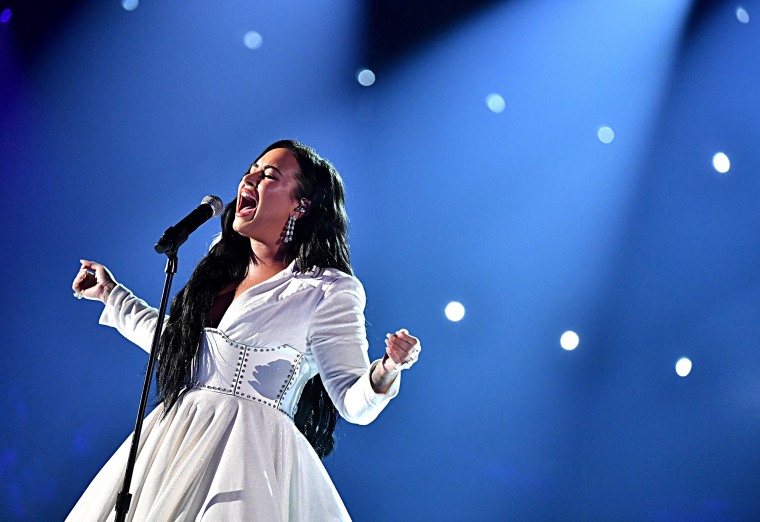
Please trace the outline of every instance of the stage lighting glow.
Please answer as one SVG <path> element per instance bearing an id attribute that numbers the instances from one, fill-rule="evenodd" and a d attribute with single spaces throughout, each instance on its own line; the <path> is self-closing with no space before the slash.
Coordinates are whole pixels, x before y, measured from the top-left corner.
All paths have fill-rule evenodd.
<path id="1" fill-rule="evenodd" d="M 496 93 L 492 93 L 487 95 L 486 99 L 486 103 L 489 109 L 490 110 L 495 113 L 500 113 L 504 111 L 506 106 L 504 98 L 500 95 Z"/>
<path id="2" fill-rule="evenodd" d="M 255 31 L 248 31 L 244 36 L 244 43 L 247 48 L 254 50 L 258 49 L 262 46 L 263 42 L 263 38 L 261 34 Z"/>
<path id="3" fill-rule="evenodd" d="M 692 369 L 692 361 L 686 357 L 682 357 L 677 361 L 675 366 L 676 372 L 680 377 L 685 377 L 689 375 Z"/>
<path id="4" fill-rule="evenodd" d="M 5 8 L 0 15 L 0 23 L 6 23 L 10 21 L 12 16 L 12 12 L 10 8 Z"/>
<path id="5" fill-rule="evenodd" d="M 575 332 L 571 331 L 567 331 L 562 334 L 560 340 L 560 344 L 562 348 L 569 351 L 575 349 L 579 344 L 579 336 Z"/>
<path id="6" fill-rule="evenodd" d="M 446 306 L 445 310 L 445 314 L 447 318 L 451 321 L 456 322 L 460 321 L 465 315 L 465 310 L 464 306 L 460 302 L 452 301 Z"/>
<path id="7" fill-rule="evenodd" d="M 739 22 L 740 22 L 744 24 L 748 24 L 750 20 L 748 12 L 742 7 L 741 6 L 736 8 L 736 16 Z"/>
<path id="8" fill-rule="evenodd" d="M 603 126 L 598 129 L 597 134 L 598 138 L 602 143 L 607 144 L 611 143 L 614 139 L 614 130 L 607 126 Z"/>
<path id="9" fill-rule="evenodd" d="M 730 161 L 726 154 L 719 152 L 714 155 L 713 160 L 713 165 L 716 170 L 720 173 L 727 173 L 730 169 Z"/>
<path id="10" fill-rule="evenodd" d="M 376 79 L 374 72 L 369 69 L 363 69 L 358 72 L 357 77 L 358 82 L 363 86 L 367 87 L 373 85 Z"/>
<path id="11" fill-rule="evenodd" d="M 139 5 L 139 0 L 122 0 L 121 4 L 124 9 L 128 11 L 132 11 L 136 9 Z"/>

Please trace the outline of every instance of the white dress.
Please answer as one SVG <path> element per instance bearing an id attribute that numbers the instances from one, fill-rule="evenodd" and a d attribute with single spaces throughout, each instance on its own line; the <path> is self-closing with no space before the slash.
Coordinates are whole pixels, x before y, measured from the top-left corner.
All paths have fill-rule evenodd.
<path id="1" fill-rule="evenodd" d="M 350 520 L 349 515 L 316 453 L 291 421 L 305 382 L 319 372 L 329 395 L 343 418 L 358 424 L 369 424 L 398 392 L 398 377 L 386 394 L 376 394 L 370 385 L 364 315 L 365 294 L 358 279 L 334 269 L 301 273 L 293 264 L 268 280 L 245 291 L 228 308 L 217 328 L 205 328 L 199 354 L 199 386 L 186 394 L 165 419 L 159 419 L 164 410 L 160 404 L 144 422 L 131 488 L 132 498 L 127 520 L 144 521 L 315 521 Z M 99 472 L 67 518 L 70 522 L 113 520 L 116 495 L 121 487 L 130 444 L 130 436 Z M 151 343 L 158 313 L 120 284 L 112 292 L 99 322 L 113 327 L 147 351 Z"/>

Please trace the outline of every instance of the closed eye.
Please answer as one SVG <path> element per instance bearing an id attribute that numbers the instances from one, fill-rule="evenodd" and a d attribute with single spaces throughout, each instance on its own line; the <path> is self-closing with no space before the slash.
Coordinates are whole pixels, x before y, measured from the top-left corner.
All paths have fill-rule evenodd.
<path id="1" fill-rule="evenodd" d="M 274 171 L 275 172 L 281 176 L 282 175 L 280 171 L 275 167 L 271 165 L 264 165 L 262 171 L 263 169 L 263 177 L 271 179 L 276 179 L 275 177 L 270 174 L 270 173 Z"/>
<path id="2" fill-rule="evenodd" d="M 264 179 L 270 179 L 274 180 L 278 179 L 274 176 L 264 171 L 260 176 Z M 246 181 L 248 177 L 253 175 L 254 173 L 249 171 L 244 174 L 242 180 Z"/>

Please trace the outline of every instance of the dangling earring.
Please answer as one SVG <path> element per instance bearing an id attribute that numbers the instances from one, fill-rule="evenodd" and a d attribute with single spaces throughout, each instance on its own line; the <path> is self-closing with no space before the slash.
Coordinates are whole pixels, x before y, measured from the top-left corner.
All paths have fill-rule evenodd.
<path id="1" fill-rule="evenodd" d="M 286 226 L 285 235 L 283 241 L 284 243 L 288 243 L 292 241 L 293 237 L 296 218 L 295 214 L 291 214 L 288 219 Z M 306 211 L 305 202 L 305 198 L 301 198 L 299 206 L 294 210 L 300 214 L 302 214 Z"/>
<path id="2" fill-rule="evenodd" d="M 295 214 L 291 214 L 288 219 L 286 226 L 285 235 L 283 241 L 285 243 L 291 242 L 293 238 L 294 228 L 296 220 Z"/>

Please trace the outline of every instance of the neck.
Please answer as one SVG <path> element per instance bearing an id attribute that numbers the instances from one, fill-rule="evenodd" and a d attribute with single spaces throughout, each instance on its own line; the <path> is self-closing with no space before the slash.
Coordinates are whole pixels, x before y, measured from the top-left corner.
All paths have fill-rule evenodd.
<path id="1" fill-rule="evenodd" d="M 260 273 L 267 273 L 275 271 L 279 271 L 285 268 L 285 260 L 286 246 L 283 244 L 273 245 L 269 245 L 253 239 L 251 239 L 251 248 L 254 256 L 249 267 L 249 275 Z"/>

